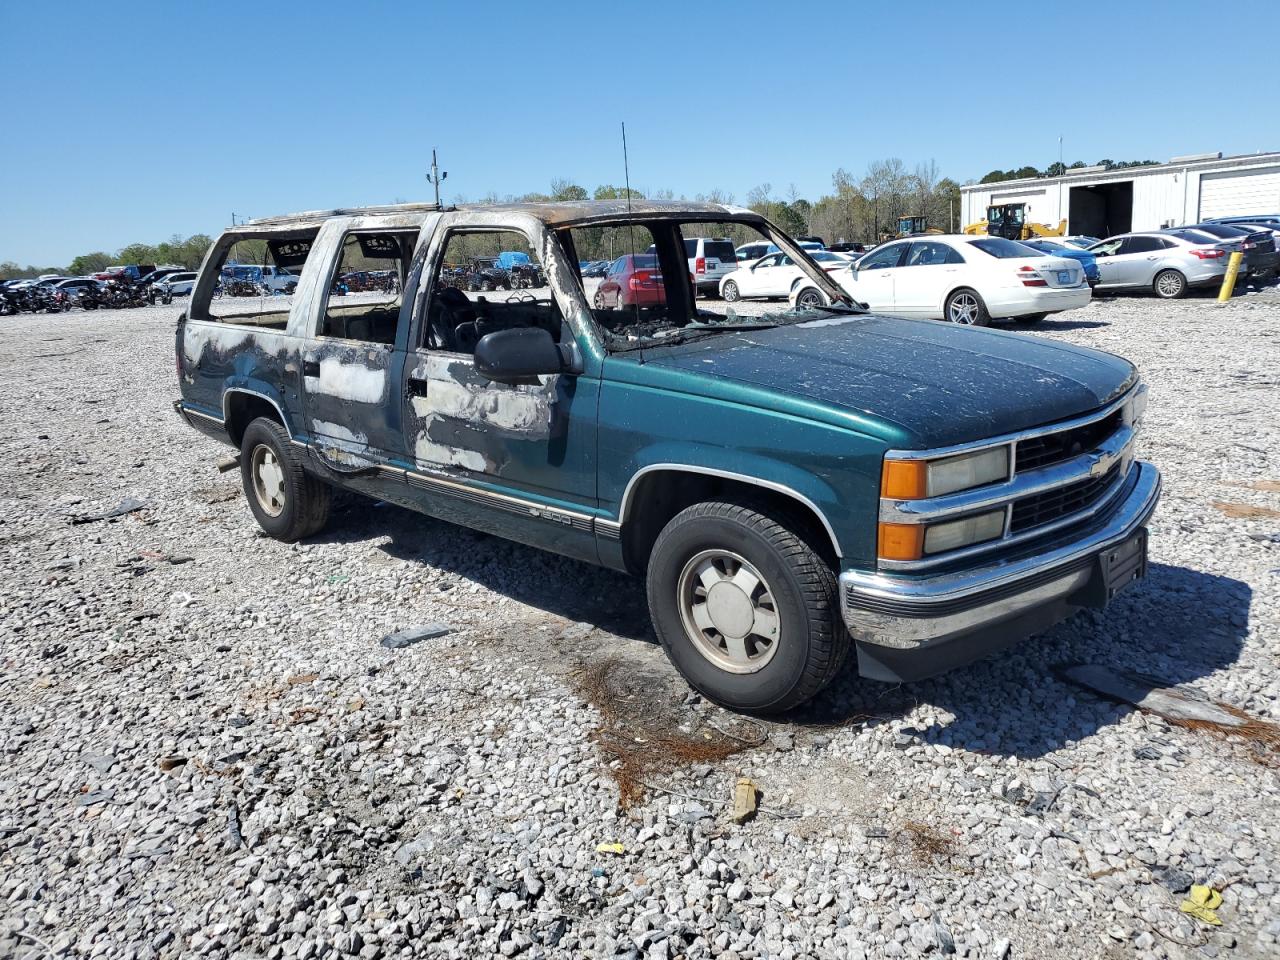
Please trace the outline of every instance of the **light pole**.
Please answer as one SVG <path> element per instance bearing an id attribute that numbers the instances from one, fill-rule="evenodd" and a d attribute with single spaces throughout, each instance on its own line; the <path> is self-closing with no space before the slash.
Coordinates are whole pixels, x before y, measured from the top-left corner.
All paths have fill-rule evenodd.
<path id="1" fill-rule="evenodd" d="M 440 206 L 440 193 L 439 191 L 440 183 L 447 178 L 447 172 L 441 172 L 438 167 L 435 147 L 433 148 L 432 157 L 431 173 L 427 175 L 427 179 L 433 184 L 436 206 Z"/>

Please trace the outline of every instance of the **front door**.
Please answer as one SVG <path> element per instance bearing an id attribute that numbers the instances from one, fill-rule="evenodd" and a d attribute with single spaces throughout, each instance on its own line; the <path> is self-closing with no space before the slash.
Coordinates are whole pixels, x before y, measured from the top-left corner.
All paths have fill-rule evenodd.
<path id="1" fill-rule="evenodd" d="M 864 256 L 856 265 L 852 282 L 855 298 L 867 304 L 870 311 L 891 312 L 896 304 L 894 287 L 898 266 L 910 243 L 904 241 L 885 245 Z"/>
<path id="2" fill-rule="evenodd" d="M 526 233 L 475 224 L 474 214 L 465 227 L 452 225 L 455 218 L 445 215 L 435 233 L 421 280 L 423 295 L 416 298 L 420 310 L 403 375 L 403 431 L 411 486 L 417 487 L 429 512 L 512 538 L 595 559 L 590 512 L 596 503 L 595 447 L 597 379 L 566 374 L 543 376 L 522 385 L 489 381 L 475 370 L 474 351 L 481 337 L 500 330 L 534 326 L 547 329 L 563 343 L 574 336 L 564 317 L 568 293 L 553 288 L 540 251 Z M 468 264 L 512 250 L 527 252 L 536 265 L 536 287 L 488 290 L 468 274 Z"/>
<path id="3" fill-rule="evenodd" d="M 894 312 L 914 316 L 941 316 L 944 296 L 956 285 L 957 274 L 963 261 L 959 253 L 946 244 L 935 241 L 913 241 L 904 263 L 895 270 L 894 293 Z"/>
<path id="4" fill-rule="evenodd" d="M 1124 282 L 1125 261 L 1123 259 L 1123 250 L 1126 238 L 1114 238 L 1090 248 L 1090 252 L 1095 254 L 1100 277 L 1099 286 L 1107 287 L 1122 286 Z"/>

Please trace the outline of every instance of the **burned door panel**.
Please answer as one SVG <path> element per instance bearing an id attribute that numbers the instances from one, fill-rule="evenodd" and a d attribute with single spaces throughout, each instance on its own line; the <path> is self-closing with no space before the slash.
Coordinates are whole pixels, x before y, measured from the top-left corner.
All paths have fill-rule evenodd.
<path id="1" fill-rule="evenodd" d="M 397 395 L 405 355 L 393 347 L 318 339 L 310 342 L 303 356 L 303 386 L 306 432 L 311 436 L 315 453 L 327 466 L 338 471 L 363 469 L 378 463 L 401 459 L 403 452 L 403 434 L 400 421 L 401 411 Z"/>

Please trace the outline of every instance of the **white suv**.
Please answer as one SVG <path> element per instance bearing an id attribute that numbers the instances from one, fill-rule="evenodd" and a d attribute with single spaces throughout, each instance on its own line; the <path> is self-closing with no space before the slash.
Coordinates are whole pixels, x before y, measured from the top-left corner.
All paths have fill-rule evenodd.
<path id="1" fill-rule="evenodd" d="M 685 238 L 684 242 L 690 273 L 693 277 L 696 291 L 701 294 L 718 295 L 721 278 L 738 268 L 737 258 L 732 241 L 725 238 Z"/>

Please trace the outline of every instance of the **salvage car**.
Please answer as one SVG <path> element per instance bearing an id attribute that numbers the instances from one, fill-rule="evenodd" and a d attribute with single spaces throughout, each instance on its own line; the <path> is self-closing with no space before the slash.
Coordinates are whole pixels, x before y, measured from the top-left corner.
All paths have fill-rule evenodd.
<path id="1" fill-rule="evenodd" d="M 934 235 L 903 239 L 879 246 L 849 267 L 831 272 L 831 278 L 875 313 L 912 318 L 944 319 L 957 324 L 986 326 L 994 319 L 1010 319 L 1022 323 L 1040 322 L 1048 314 L 1086 306 L 1092 297 L 1082 264 L 1074 260 L 1042 253 L 1017 241 L 988 236 Z M 790 302 L 809 309 L 830 302 L 819 287 L 810 283 L 798 283 L 791 289 Z"/>
<path id="2" fill-rule="evenodd" d="M 267 534 L 287 543 L 316 534 L 327 522 L 333 489 L 350 491 L 643 578 L 655 632 L 675 667 L 706 697 L 737 710 L 776 714 L 810 700 L 837 675 L 851 650 L 864 677 L 900 681 L 929 676 L 986 656 L 1083 608 L 1101 608 L 1147 570 L 1147 525 L 1160 493 L 1160 473 L 1133 454 L 1148 394 L 1133 364 L 1110 354 L 1018 334 L 870 315 L 773 223 L 750 210 L 707 203 L 588 201 L 444 208 L 428 204 L 315 212 L 238 224 L 212 244 L 175 335 L 179 414 L 190 426 L 234 447 L 249 511 Z M 696 295 L 682 243 L 686 236 L 745 234 L 755 231 L 799 263 L 828 304 L 746 316 Z M 590 305 L 577 254 L 619 242 L 632 257 L 651 243 L 664 295 L 645 303 Z M 544 294 L 469 294 L 442 280 L 445 265 L 493 250 L 520 248 L 541 265 L 550 283 Z M 240 244 L 268 250 L 268 258 L 301 276 L 294 298 L 214 299 L 221 264 Z M 395 292 L 334 298 L 329 278 L 371 258 L 400 276 Z"/>

